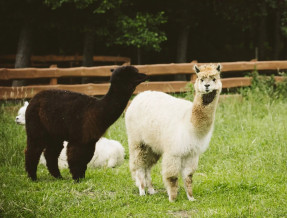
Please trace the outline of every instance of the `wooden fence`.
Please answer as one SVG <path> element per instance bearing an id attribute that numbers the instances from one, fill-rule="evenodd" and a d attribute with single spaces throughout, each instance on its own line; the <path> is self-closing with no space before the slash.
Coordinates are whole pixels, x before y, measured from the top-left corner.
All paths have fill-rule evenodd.
<path id="1" fill-rule="evenodd" d="M 0 99 L 15 99 L 32 98 L 37 93 L 43 90 L 50 89 L 64 89 L 83 93 L 89 95 L 103 95 L 107 93 L 110 85 L 109 83 L 95 84 L 80 84 L 70 85 L 58 84 L 58 79 L 68 77 L 109 77 L 111 74 L 110 69 L 118 66 L 102 66 L 98 67 L 89 67 L 67 68 L 47 68 L 43 69 L 37 68 L 10 69 L 4 68 L 0 69 L 0 80 L 48 78 L 50 80 L 50 84 L 44 85 L 33 85 L 18 87 L 0 87 Z M 221 63 L 222 67 L 222 71 L 227 77 L 229 72 L 243 71 L 264 70 L 272 70 L 278 71 L 287 69 L 287 61 L 256 61 L 254 62 L 227 62 Z M 196 76 L 193 70 L 194 63 L 185 63 L 181 64 L 166 64 L 144 65 L 136 65 L 140 72 L 144 73 L 151 76 L 160 75 L 168 75 L 187 74 L 191 76 L 191 82 L 193 82 Z M 186 85 L 190 82 L 186 81 L 166 81 L 162 82 L 146 82 L 139 85 L 135 91 L 135 94 L 145 90 L 156 90 L 166 92 L 177 92 L 186 91 Z M 251 78 L 245 77 L 238 77 L 234 78 L 222 78 L 223 88 L 228 88 L 250 86 L 251 84 Z M 283 77 L 279 76 L 275 76 L 276 81 L 283 81 Z M 202 63 L 196 63 L 199 65 Z"/>

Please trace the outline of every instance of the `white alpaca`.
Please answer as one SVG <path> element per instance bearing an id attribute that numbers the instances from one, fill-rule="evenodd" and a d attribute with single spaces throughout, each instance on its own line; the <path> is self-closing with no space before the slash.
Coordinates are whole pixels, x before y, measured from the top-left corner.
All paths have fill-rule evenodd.
<path id="1" fill-rule="evenodd" d="M 102 137 L 96 144 L 96 149 L 92 158 L 88 165 L 88 167 L 94 168 L 99 167 L 106 167 L 104 166 L 111 168 L 121 165 L 123 163 L 124 159 L 125 152 L 123 147 L 120 142 Z M 64 168 L 68 168 L 67 157 L 66 152 L 67 146 L 67 142 L 65 141 L 63 145 L 65 146 L 62 150 L 58 159 L 58 162 L 59 168 L 63 169 Z M 19 109 L 18 114 L 16 117 L 15 122 L 20 125 L 25 125 L 25 115 L 26 109 L 29 103 L 26 100 L 23 106 Z M 42 154 L 40 158 L 40 163 L 46 165 L 46 161 L 43 154 Z"/>
<path id="2" fill-rule="evenodd" d="M 92 168 L 103 167 L 107 167 L 112 168 L 120 165 L 123 163 L 124 159 L 125 152 L 123 146 L 118 141 L 112 140 L 102 137 L 96 144 L 96 148 L 93 156 L 91 160 L 88 164 L 88 167 Z M 65 141 L 63 145 L 65 146 L 62 150 L 58 159 L 58 164 L 60 169 L 68 168 L 69 166 L 67 160 L 67 154 L 66 156 L 67 148 L 67 142 Z M 42 152 L 40 159 L 40 164 L 46 165 L 46 161 L 44 156 Z"/>
<path id="3" fill-rule="evenodd" d="M 127 110 L 125 118 L 128 137 L 130 156 L 130 169 L 133 177 L 136 181 L 140 195 L 145 195 L 145 187 L 147 187 L 149 195 L 156 193 L 152 185 L 150 172 L 152 167 L 162 155 L 162 172 L 163 180 L 169 196 L 169 201 L 173 201 L 177 198 L 178 182 L 178 176 L 181 172 L 185 186 L 186 193 L 189 200 L 194 200 L 192 193 L 192 177 L 198 165 L 199 155 L 207 149 L 212 135 L 216 108 L 222 87 L 220 76 L 221 65 L 216 66 L 211 64 L 194 68 L 198 77 L 194 86 L 196 94 L 193 103 L 185 100 L 176 98 L 161 92 L 151 91 L 144 92 L 136 96 Z"/>

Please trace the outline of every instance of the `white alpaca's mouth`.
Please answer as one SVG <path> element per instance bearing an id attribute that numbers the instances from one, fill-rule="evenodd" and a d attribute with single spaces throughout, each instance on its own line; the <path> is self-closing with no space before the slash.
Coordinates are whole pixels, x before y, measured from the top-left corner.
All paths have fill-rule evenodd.
<path id="1" fill-rule="evenodd" d="M 202 93 L 203 94 L 208 94 L 214 92 L 212 91 L 217 91 L 217 89 L 211 89 L 207 88 L 203 90 Z"/>
<path id="2" fill-rule="evenodd" d="M 206 88 L 203 92 L 203 94 L 207 94 L 213 91 L 213 90 Z"/>

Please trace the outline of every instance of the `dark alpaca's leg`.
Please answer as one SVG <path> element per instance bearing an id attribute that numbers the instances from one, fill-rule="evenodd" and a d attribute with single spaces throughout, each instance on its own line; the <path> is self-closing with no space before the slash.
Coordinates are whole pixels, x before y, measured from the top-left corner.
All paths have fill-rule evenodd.
<path id="1" fill-rule="evenodd" d="M 25 151 L 25 168 L 30 178 L 35 181 L 37 179 L 36 170 L 37 172 L 37 167 L 40 157 L 40 156 L 44 149 L 44 145 L 42 141 L 36 139 L 32 140 L 28 135 L 27 140 L 27 147 Z"/>
<path id="2" fill-rule="evenodd" d="M 94 154 L 95 148 L 95 142 L 92 142 L 87 144 L 83 144 L 71 142 L 70 141 L 67 147 L 67 153 L 69 168 L 73 179 L 78 182 L 79 180 L 80 179 L 85 177 L 85 172 L 87 168 L 87 165 L 92 158 Z"/>
<path id="3" fill-rule="evenodd" d="M 34 107 L 33 103 L 30 103 L 31 108 L 27 108 L 25 117 L 26 121 L 27 145 L 26 149 L 25 150 L 25 168 L 27 172 L 29 177 L 33 180 L 37 180 L 36 170 L 37 172 L 37 167 L 40 157 L 40 156 L 44 149 L 46 145 L 47 144 L 45 144 L 48 138 L 48 135 L 44 127 L 42 126 L 41 121 L 38 115 L 37 107 Z"/>
<path id="4" fill-rule="evenodd" d="M 56 178 L 62 178 L 62 177 L 59 170 L 58 163 L 58 158 L 63 148 L 63 141 L 49 140 L 49 146 L 46 146 L 46 148 L 44 154 L 46 160 L 46 164 L 49 171 L 52 176 Z"/>

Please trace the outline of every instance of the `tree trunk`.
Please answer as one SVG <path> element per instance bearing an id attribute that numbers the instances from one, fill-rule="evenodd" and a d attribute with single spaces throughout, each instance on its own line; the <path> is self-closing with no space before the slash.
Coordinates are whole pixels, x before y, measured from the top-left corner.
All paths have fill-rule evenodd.
<path id="1" fill-rule="evenodd" d="M 85 32 L 84 40 L 83 57 L 83 61 L 82 65 L 86 67 L 90 67 L 93 66 L 94 47 L 95 45 L 95 33 L 93 30 L 89 30 Z M 82 78 L 82 83 L 87 83 L 92 82 L 91 78 L 85 77 Z"/>
<path id="2" fill-rule="evenodd" d="M 267 43 L 267 38 L 266 21 L 266 5 L 265 1 L 262 1 L 261 9 L 262 17 L 260 17 L 259 26 L 258 43 L 258 60 L 266 60 L 266 51 L 265 53 L 266 48 L 265 44 Z"/>
<path id="3" fill-rule="evenodd" d="M 187 55 L 188 39 L 190 30 L 189 26 L 182 26 L 180 30 L 179 29 L 179 34 L 177 44 L 177 51 L 176 62 L 179 63 L 186 63 L 187 61 Z M 186 79 L 186 75 L 175 75 L 175 80 L 181 81 L 185 81 Z"/>
<path id="4" fill-rule="evenodd" d="M 187 27 L 182 27 L 179 33 L 177 45 L 177 53 L 176 62 L 179 63 L 186 63 L 187 59 L 187 49 L 188 43 L 189 29 L 191 28 Z"/>
<path id="5" fill-rule="evenodd" d="M 279 58 L 281 42 L 281 11 L 277 9 L 275 13 L 275 23 L 274 27 L 275 25 L 274 36 L 274 45 L 273 58 L 274 60 L 278 60 Z"/>
<path id="6" fill-rule="evenodd" d="M 93 66 L 93 57 L 94 53 L 95 39 L 95 32 L 93 31 L 88 31 L 85 33 L 84 40 L 83 58 L 83 66 L 89 67 Z"/>
<path id="7" fill-rule="evenodd" d="M 137 48 L 137 63 L 139 66 L 142 62 L 141 52 L 141 48 Z"/>
<path id="8" fill-rule="evenodd" d="M 31 55 L 32 47 L 32 32 L 30 26 L 27 24 L 23 24 L 19 37 L 18 46 L 16 56 L 15 64 L 15 68 L 24 68 L 29 67 Z M 23 80 L 15 80 L 12 82 L 12 86 L 23 86 L 25 83 L 25 81 Z"/>

